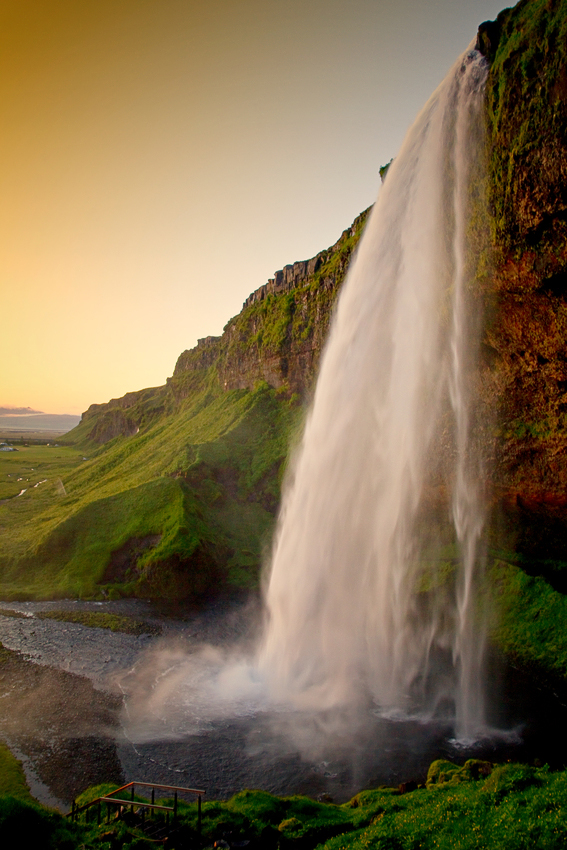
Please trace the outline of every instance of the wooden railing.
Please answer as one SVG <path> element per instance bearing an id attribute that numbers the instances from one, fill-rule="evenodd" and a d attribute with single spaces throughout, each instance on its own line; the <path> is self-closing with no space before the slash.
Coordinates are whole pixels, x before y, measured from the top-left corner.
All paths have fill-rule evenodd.
<path id="1" fill-rule="evenodd" d="M 201 810 L 202 796 L 206 792 L 202 789 L 196 789 L 152 783 L 138 782 L 130 782 L 107 795 L 95 799 L 81 806 L 77 806 L 73 800 L 71 811 L 66 815 L 76 822 L 84 814 L 86 822 L 90 820 L 90 813 L 96 806 L 96 816 L 97 824 L 101 824 L 103 817 L 103 808 L 106 807 L 106 822 L 110 822 L 110 813 L 113 806 L 120 806 L 123 812 L 128 810 L 133 814 L 138 814 L 141 818 L 141 826 L 144 830 L 146 823 L 146 813 L 164 812 L 166 817 L 166 826 L 169 830 L 170 823 L 169 818 L 172 813 L 173 826 L 177 824 L 178 804 L 178 792 L 197 795 L 198 833 L 201 834 Z M 174 792 L 173 797 L 173 806 L 160 805 L 155 803 L 155 789 Z M 136 787 L 145 788 L 151 788 L 151 802 L 134 800 Z M 130 790 L 130 799 L 117 798 L 113 795 Z"/>

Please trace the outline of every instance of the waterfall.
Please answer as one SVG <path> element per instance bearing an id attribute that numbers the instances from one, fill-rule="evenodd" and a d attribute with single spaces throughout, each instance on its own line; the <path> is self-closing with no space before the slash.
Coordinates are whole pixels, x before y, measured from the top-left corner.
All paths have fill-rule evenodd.
<path id="1" fill-rule="evenodd" d="M 352 705 L 372 705 L 387 715 L 410 714 L 454 718 L 458 736 L 473 737 L 483 727 L 482 672 L 484 631 L 475 591 L 482 566 L 485 517 L 482 463 L 475 419 L 475 394 L 481 321 L 474 283 L 475 266 L 469 241 L 479 239 L 484 169 L 483 88 L 487 70 L 485 58 L 469 47 L 422 110 L 388 172 L 340 296 L 303 437 L 288 475 L 266 586 L 266 626 L 257 662 L 274 698 L 302 708 L 320 710 Z"/>

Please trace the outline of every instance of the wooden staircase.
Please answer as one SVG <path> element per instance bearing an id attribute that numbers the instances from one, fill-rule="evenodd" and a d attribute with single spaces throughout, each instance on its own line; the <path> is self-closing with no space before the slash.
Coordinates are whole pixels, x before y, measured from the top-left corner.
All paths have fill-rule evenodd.
<path id="1" fill-rule="evenodd" d="M 178 794 L 186 794 L 197 798 L 197 832 L 201 835 L 201 803 L 205 790 L 143 782 L 130 782 L 107 795 L 95 799 L 79 807 L 73 800 L 71 811 L 67 815 L 73 822 L 95 823 L 100 826 L 120 819 L 129 826 L 142 830 L 149 838 L 157 843 L 164 843 L 174 835 L 178 828 Z M 156 789 L 160 791 L 173 792 L 173 806 L 155 804 Z M 151 789 L 150 801 L 135 799 L 135 788 Z"/>

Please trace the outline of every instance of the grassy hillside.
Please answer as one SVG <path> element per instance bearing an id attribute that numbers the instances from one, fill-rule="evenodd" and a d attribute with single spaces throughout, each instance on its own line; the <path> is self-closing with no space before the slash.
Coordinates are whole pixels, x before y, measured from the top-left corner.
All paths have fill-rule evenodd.
<path id="1" fill-rule="evenodd" d="M 252 294 L 239 315 L 228 322 L 222 337 L 202 340 L 194 350 L 183 352 L 167 385 L 131 393 L 102 405 L 92 405 L 83 415 L 81 423 L 55 446 L 17 446 L 18 452 L 0 452 L 0 598 L 114 597 L 124 595 L 195 601 L 226 588 L 257 588 L 263 552 L 269 547 L 286 459 L 303 414 L 303 400 L 310 390 L 330 320 L 332 307 L 369 211 L 364 212 L 335 244 L 312 260 L 289 266 L 266 286 Z"/>
<path id="2" fill-rule="evenodd" d="M 204 380 L 201 388 L 168 413 L 162 414 L 136 435 L 117 437 L 100 447 L 92 442 L 81 425 L 72 438 L 74 445 L 65 447 L 31 447 L 0 455 L 0 468 L 6 501 L 2 506 L 1 586 L 3 598 L 115 595 L 119 593 L 174 598 L 197 598 L 226 583 L 244 588 L 256 585 L 262 548 L 269 541 L 280 478 L 290 436 L 299 419 L 300 408 L 263 384 L 252 391 L 212 392 Z M 15 497 L 24 483 L 27 492 Z"/>

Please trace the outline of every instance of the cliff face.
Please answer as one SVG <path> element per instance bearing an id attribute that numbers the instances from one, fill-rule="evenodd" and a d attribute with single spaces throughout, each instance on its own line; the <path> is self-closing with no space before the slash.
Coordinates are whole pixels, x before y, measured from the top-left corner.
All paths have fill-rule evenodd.
<path id="1" fill-rule="evenodd" d="M 213 366 L 222 390 L 252 389 L 258 381 L 265 381 L 271 386 L 304 396 L 311 388 L 327 333 L 333 305 L 369 213 L 366 209 L 353 223 L 333 246 L 309 260 L 288 265 L 246 299 L 241 313 L 228 322 L 221 337 L 210 337 L 200 340 L 196 348 L 183 352 L 178 359 L 171 384 L 182 383 L 184 373 Z"/>
<path id="2" fill-rule="evenodd" d="M 500 412 L 500 430 L 496 458 L 495 482 L 525 499 L 551 503 L 564 502 L 567 494 L 567 5 L 563 0 L 523 0 L 513 9 L 504 10 L 495 21 L 481 27 L 478 41 L 491 61 L 487 90 L 490 177 L 495 265 L 490 294 L 491 317 L 486 336 L 487 349 L 491 352 L 492 391 Z"/>
<path id="3" fill-rule="evenodd" d="M 194 348 L 183 352 L 178 358 L 173 374 L 165 386 L 128 393 L 105 404 L 93 404 L 82 414 L 81 431 L 96 443 L 105 443 L 119 436 L 128 437 L 154 422 L 161 414 L 173 412 L 182 401 L 201 389 L 205 380 L 212 393 L 236 390 L 252 390 L 260 381 L 283 392 L 288 397 L 305 398 L 311 390 L 328 330 L 334 303 L 369 214 L 370 208 L 359 215 L 334 245 L 308 260 L 287 265 L 247 298 L 240 314 L 229 320 L 221 337 L 210 336 L 200 339 Z"/>
<path id="4" fill-rule="evenodd" d="M 83 432 L 88 434 L 89 438 L 96 443 L 103 444 L 119 436 L 132 436 L 158 416 L 166 411 L 166 394 L 164 386 L 126 393 L 123 397 L 101 404 L 92 404 L 82 415 L 81 424 Z"/>

